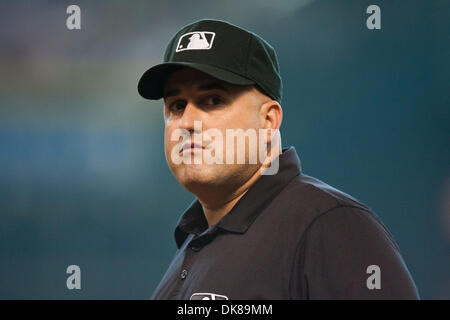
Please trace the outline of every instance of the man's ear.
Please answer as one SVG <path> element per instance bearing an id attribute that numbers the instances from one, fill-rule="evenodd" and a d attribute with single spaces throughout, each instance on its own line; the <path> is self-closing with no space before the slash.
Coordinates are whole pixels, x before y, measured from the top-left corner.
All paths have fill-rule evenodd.
<path id="1" fill-rule="evenodd" d="M 263 122 L 263 129 L 271 129 L 275 130 L 281 128 L 282 118 L 283 114 L 281 105 L 277 101 L 273 100 L 269 100 L 262 104 L 260 111 L 260 115 Z"/>
<path id="2" fill-rule="evenodd" d="M 267 144 L 271 142 L 275 136 L 279 131 L 280 126 L 281 128 L 282 118 L 283 114 L 281 105 L 276 101 L 271 99 L 265 102 L 261 106 L 260 111 L 260 115 L 262 123 L 262 128 L 267 130 L 266 133 L 267 135 L 265 139 Z"/>

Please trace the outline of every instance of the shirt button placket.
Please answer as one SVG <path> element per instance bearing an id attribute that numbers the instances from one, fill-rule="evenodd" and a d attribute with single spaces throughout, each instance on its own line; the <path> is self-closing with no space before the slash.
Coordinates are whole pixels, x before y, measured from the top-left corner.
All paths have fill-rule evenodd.
<path id="1" fill-rule="evenodd" d="M 183 280 L 187 277 L 188 273 L 189 272 L 185 269 L 183 269 L 180 274 L 181 281 L 182 280 Z"/>

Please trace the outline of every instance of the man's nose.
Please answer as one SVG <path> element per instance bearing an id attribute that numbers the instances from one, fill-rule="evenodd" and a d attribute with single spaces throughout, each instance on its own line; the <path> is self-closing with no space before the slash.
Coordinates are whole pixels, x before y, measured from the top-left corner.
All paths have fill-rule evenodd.
<path id="1" fill-rule="evenodd" d="M 191 102 L 188 102 L 183 112 L 182 116 L 179 120 L 179 124 L 178 124 L 180 129 L 184 129 L 189 131 L 193 131 L 194 129 L 194 122 L 197 121 L 201 121 L 201 110 L 195 106 L 195 104 Z"/>

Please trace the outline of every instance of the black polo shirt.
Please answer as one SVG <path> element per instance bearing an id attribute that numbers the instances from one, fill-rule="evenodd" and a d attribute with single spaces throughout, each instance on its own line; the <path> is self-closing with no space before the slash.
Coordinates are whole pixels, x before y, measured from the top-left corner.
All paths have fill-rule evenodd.
<path id="1" fill-rule="evenodd" d="M 178 249 L 166 273 L 153 294 L 151 299 L 418 299 L 418 292 L 392 236 L 376 215 L 363 203 L 317 179 L 302 173 L 300 161 L 294 147 L 284 149 L 279 159 L 279 170 L 277 174 L 261 176 L 229 212 L 215 225 L 209 227 L 198 199 L 184 212 L 175 230 L 175 238 Z"/>

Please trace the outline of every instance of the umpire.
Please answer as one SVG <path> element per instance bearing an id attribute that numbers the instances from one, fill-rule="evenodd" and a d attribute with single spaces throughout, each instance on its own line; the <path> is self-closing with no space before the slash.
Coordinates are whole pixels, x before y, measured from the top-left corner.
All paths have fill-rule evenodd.
<path id="1" fill-rule="evenodd" d="M 152 67 L 143 74 L 138 84 L 138 92 L 146 99 L 164 99 L 165 143 L 166 160 L 177 181 L 197 197 L 180 217 L 174 233 L 177 250 L 171 263 L 153 295 L 153 299 L 223 300 L 228 299 L 419 299 L 418 292 L 391 234 L 370 208 L 351 196 L 321 181 L 302 172 L 300 160 L 294 147 L 280 148 L 280 136 L 265 132 L 278 132 L 282 121 L 282 85 L 277 58 L 273 47 L 256 34 L 221 20 L 204 19 L 185 26 L 174 35 L 167 46 L 163 63 Z M 252 163 L 250 143 L 245 142 L 245 161 L 236 163 L 178 161 L 195 158 L 204 160 L 204 153 L 233 155 L 240 149 L 228 144 L 208 143 L 193 137 L 214 129 L 217 136 L 225 136 L 229 129 L 256 132 L 266 151 L 265 158 Z M 180 131 L 185 133 L 182 142 L 172 137 Z M 267 162 L 274 171 L 267 173 Z"/>

